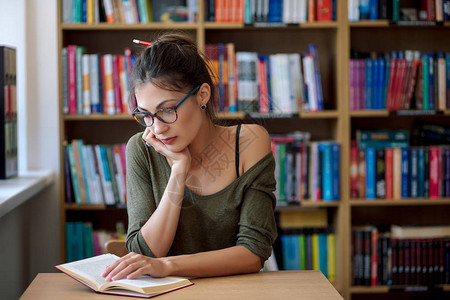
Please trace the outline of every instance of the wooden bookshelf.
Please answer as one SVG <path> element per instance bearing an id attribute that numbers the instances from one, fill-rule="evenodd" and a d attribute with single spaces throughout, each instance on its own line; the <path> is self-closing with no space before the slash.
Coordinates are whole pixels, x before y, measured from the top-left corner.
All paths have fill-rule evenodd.
<path id="1" fill-rule="evenodd" d="M 422 211 L 450 213 L 450 199 L 417 199 L 383 200 L 350 199 L 350 168 L 349 164 L 350 144 L 353 134 L 358 128 L 400 128 L 411 129 L 415 120 L 437 120 L 443 124 L 449 122 L 450 110 L 446 110 L 435 115 L 403 115 L 399 118 L 386 110 L 371 110 L 349 111 L 349 73 L 350 49 L 354 48 L 364 52 L 415 49 L 422 51 L 450 51 L 447 37 L 450 33 L 450 22 L 435 26 L 412 26 L 390 25 L 389 20 L 348 22 L 348 0 L 337 1 L 337 22 L 318 22 L 299 24 L 260 24 L 246 25 L 238 23 L 216 23 L 203 21 L 203 1 L 198 0 L 198 22 L 190 23 L 108 24 L 63 24 L 58 12 L 58 54 L 59 74 L 62 75 L 61 50 L 70 43 L 86 46 L 90 53 L 121 53 L 126 46 L 139 51 L 139 47 L 132 44 L 132 38 L 146 40 L 155 33 L 167 30 L 180 30 L 193 37 L 202 51 L 207 43 L 234 42 L 237 51 L 254 51 L 266 54 L 296 52 L 306 52 L 307 44 L 312 43 L 318 45 L 324 96 L 330 106 L 323 112 L 301 112 L 293 115 L 251 116 L 242 112 L 217 114 L 220 119 L 232 122 L 241 122 L 260 120 L 269 131 L 275 133 L 287 133 L 294 130 L 311 131 L 314 140 L 330 139 L 338 141 L 341 146 L 341 200 L 334 202 L 321 202 L 304 201 L 297 205 L 276 206 L 277 212 L 306 209 L 325 208 L 333 212 L 336 237 L 336 280 L 333 284 L 347 300 L 354 294 L 389 294 L 389 287 L 352 287 L 351 228 L 365 218 L 354 218 L 354 214 L 367 215 L 372 222 L 383 220 L 395 223 L 395 214 L 406 209 L 409 215 L 400 219 L 412 222 L 416 216 L 420 216 L 420 222 L 427 223 L 432 222 L 433 214 L 422 216 Z M 64 139 L 82 138 L 91 143 L 125 143 L 130 136 L 140 129 L 129 114 L 111 115 L 65 115 L 62 111 L 62 76 L 59 76 L 60 134 L 60 174 L 64 174 Z M 65 239 L 64 224 L 68 219 L 98 218 L 101 224 L 110 218 L 126 217 L 125 208 L 113 208 L 102 205 L 82 205 L 66 204 L 64 175 L 60 178 L 61 233 L 61 257 L 65 257 Z M 58 0 L 58 11 L 61 12 L 61 0 Z M 450 287 L 446 285 L 443 289 L 450 292 Z"/>

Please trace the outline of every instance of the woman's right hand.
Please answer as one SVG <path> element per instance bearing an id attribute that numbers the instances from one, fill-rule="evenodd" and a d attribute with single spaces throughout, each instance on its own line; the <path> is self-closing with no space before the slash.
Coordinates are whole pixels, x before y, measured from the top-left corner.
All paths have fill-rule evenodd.
<path id="1" fill-rule="evenodd" d="M 158 139 L 154 135 L 149 128 L 146 128 L 143 134 L 143 139 L 159 153 L 165 156 L 171 168 L 180 168 L 186 171 L 189 169 L 191 161 L 191 157 L 188 147 L 179 152 L 173 152 L 169 150 L 165 144 Z"/>

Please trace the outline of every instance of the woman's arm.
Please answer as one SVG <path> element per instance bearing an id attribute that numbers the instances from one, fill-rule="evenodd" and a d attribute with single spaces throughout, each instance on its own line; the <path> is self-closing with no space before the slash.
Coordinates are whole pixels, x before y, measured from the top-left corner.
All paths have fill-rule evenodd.
<path id="1" fill-rule="evenodd" d="M 173 242 L 176 232 L 178 224 L 187 175 L 190 165 L 191 158 L 188 148 L 182 151 L 177 153 L 170 152 L 162 142 L 158 140 L 152 132 L 147 128 L 143 135 L 143 139 L 147 142 L 158 152 L 164 155 L 168 160 L 171 166 L 171 171 L 169 179 L 163 195 L 158 206 L 146 223 L 142 226 L 141 231 L 142 236 L 152 252 L 157 257 L 161 257 L 166 256 Z"/>
<path id="2" fill-rule="evenodd" d="M 146 243 L 156 257 L 161 257 L 166 256 L 172 244 L 177 229 L 185 186 L 186 174 L 187 172 L 181 168 L 173 167 L 172 168 L 168 183 L 162 198 L 157 208 L 141 229 L 141 233 Z"/>
<path id="3" fill-rule="evenodd" d="M 232 246 L 234 247 L 188 255 L 183 255 L 160 258 L 152 258 L 134 253 L 130 253 L 114 263 L 106 269 L 103 275 L 107 281 L 122 279 L 123 278 L 132 279 L 142 275 L 149 274 L 154 277 L 176 276 L 193 277 L 201 277 L 222 276 L 234 274 L 251 273 L 258 272 L 261 268 L 261 258 L 242 246 Z"/>

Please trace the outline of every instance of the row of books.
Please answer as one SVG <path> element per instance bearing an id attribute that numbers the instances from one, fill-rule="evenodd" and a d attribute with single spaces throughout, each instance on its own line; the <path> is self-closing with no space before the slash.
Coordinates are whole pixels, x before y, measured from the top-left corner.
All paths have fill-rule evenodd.
<path id="1" fill-rule="evenodd" d="M 414 285 L 427 286 L 450 283 L 450 226 L 418 227 L 405 227 L 393 225 L 390 232 L 379 232 L 378 228 L 374 226 L 357 227 L 352 230 L 353 285 L 373 286 L 386 285 L 403 285 L 410 286 Z"/>
<path id="2" fill-rule="evenodd" d="M 301 23 L 319 21 L 336 21 L 336 0 L 257 0 L 253 1 L 247 0 L 205 0 L 205 21 L 218 22 L 235 22 L 249 24 L 260 22 L 269 23 Z"/>
<path id="3" fill-rule="evenodd" d="M 16 52 L 15 48 L 4 46 L 0 46 L 0 179 L 7 179 L 18 175 L 18 150 L 17 143 L 18 139 L 17 132 L 17 108 L 16 85 Z"/>
<path id="4" fill-rule="evenodd" d="M 389 0 L 349 0 L 348 5 L 348 15 L 349 21 L 370 20 L 381 20 L 386 19 L 396 21 L 438 21 L 450 20 L 450 0 L 428 0 L 410 1 L 406 3 L 399 0 L 387 1 Z"/>
<path id="5" fill-rule="evenodd" d="M 276 181 L 276 194 L 278 205 L 284 205 L 308 200 L 313 201 L 336 201 L 340 199 L 340 146 L 337 142 L 331 141 L 309 141 L 311 135 L 306 132 L 297 132 L 289 135 L 271 137 L 272 149 L 276 163 L 275 175 Z"/>
<path id="6" fill-rule="evenodd" d="M 437 146 L 427 146 L 409 147 L 409 141 L 389 140 L 385 141 L 364 141 L 352 141 L 350 162 L 351 166 L 351 198 L 382 199 L 427 198 L 450 197 L 450 146 L 445 145 Z"/>
<path id="7" fill-rule="evenodd" d="M 154 22 L 193 22 L 196 20 L 197 8 L 197 0 L 62 0 L 62 17 L 63 23 L 79 23 L 96 24 L 102 22 L 112 23 L 134 24 Z"/>
<path id="8" fill-rule="evenodd" d="M 268 113 L 296 113 L 300 110 L 307 111 L 319 111 L 324 110 L 324 102 L 317 46 L 312 44 L 308 45 L 308 53 L 302 54 L 297 53 L 264 55 L 253 52 L 235 52 L 234 43 L 220 44 L 206 44 L 205 49 L 205 54 L 210 62 L 213 79 L 218 91 L 219 99 L 219 110 L 232 112 L 237 111 Z"/>
<path id="9" fill-rule="evenodd" d="M 282 264 L 283 270 L 320 270 L 328 278 L 330 282 L 334 282 L 335 278 L 335 234 L 331 228 L 293 228 L 289 229 L 283 229 L 280 234 L 281 245 L 282 249 Z"/>
<path id="10" fill-rule="evenodd" d="M 74 261 L 106 253 L 105 246 L 107 241 L 115 239 L 125 239 L 125 228 L 122 222 L 117 223 L 115 232 L 103 230 L 93 230 L 93 226 L 92 222 L 84 222 L 79 221 L 75 222 L 65 222 L 66 240 L 66 262 Z"/>
<path id="11" fill-rule="evenodd" d="M 128 113 L 129 80 L 136 58 L 127 47 L 124 51 L 124 55 L 108 54 L 86 54 L 83 46 L 69 45 L 62 49 L 63 101 L 63 112 L 66 114 L 89 114 L 98 113 L 113 114 Z"/>
<path id="12" fill-rule="evenodd" d="M 122 205 L 126 203 L 126 171 L 125 154 L 126 144 L 106 145 L 86 145 L 81 139 L 74 139 L 70 143 L 65 141 L 64 152 L 66 198 L 66 203 L 90 204 Z"/>
<path id="13" fill-rule="evenodd" d="M 355 59 L 350 60 L 350 110 L 373 109 L 404 110 L 410 109 L 429 110 L 444 110 L 450 108 L 450 53 L 439 52 L 435 53 L 421 53 L 417 51 L 406 50 L 408 51 L 393 51 L 384 57 L 376 54 L 377 58 Z"/>

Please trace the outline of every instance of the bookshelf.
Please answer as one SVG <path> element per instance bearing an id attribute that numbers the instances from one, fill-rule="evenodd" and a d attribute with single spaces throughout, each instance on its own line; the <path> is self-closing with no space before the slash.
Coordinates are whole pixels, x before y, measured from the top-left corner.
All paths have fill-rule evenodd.
<path id="1" fill-rule="evenodd" d="M 61 49 L 70 44 L 84 45 L 92 53 L 122 53 L 126 47 L 139 51 L 140 47 L 134 47 L 131 42 L 133 38 L 148 40 L 156 33 L 167 30 L 181 30 L 191 36 L 197 43 L 200 49 L 204 50 L 206 44 L 233 42 L 237 51 L 254 51 L 264 54 L 299 52 L 304 53 L 309 43 L 317 44 L 320 54 L 320 70 L 322 75 L 323 93 L 328 105 L 323 112 L 300 112 L 294 115 L 268 117 L 242 113 L 219 113 L 218 117 L 226 123 L 247 122 L 258 122 L 267 128 L 270 133 L 286 133 L 296 130 L 310 131 L 313 136 L 312 140 L 334 140 L 340 143 L 341 167 L 340 174 L 341 186 L 339 202 L 303 202 L 299 205 L 279 206 L 276 212 L 323 208 L 330 212 L 333 227 L 336 234 L 336 279 L 334 285 L 345 299 L 362 297 L 368 294 L 389 294 L 390 290 L 387 286 L 372 287 L 352 286 L 352 225 L 377 224 L 383 221 L 391 224 L 402 221 L 406 225 L 417 221 L 421 225 L 429 225 L 439 221 L 449 225 L 446 215 L 450 214 L 450 199 L 444 198 L 433 199 L 369 200 L 350 198 L 350 144 L 356 129 L 397 128 L 412 130 L 414 122 L 418 120 L 432 120 L 442 124 L 449 124 L 450 109 L 434 113 L 393 113 L 386 110 L 363 110 L 351 111 L 349 107 L 349 75 L 350 51 L 353 47 L 365 52 L 416 49 L 422 51 L 450 51 L 449 45 L 445 38 L 450 32 L 450 22 L 431 26 L 418 25 L 412 26 L 393 25 L 386 20 L 349 22 L 347 16 L 348 0 L 337 1 L 336 22 L 315 22 L 296 25 L 272 24 L 245 25 L 240 23 L 219 23 L 203 21 L 203 1 L 198 1 L 198 21 L 193 23 L 103 24 L 64 24 L 60 13 L 58 19 L 58 37 L 59 71 L 62 75 Z M 128 114 L 108 115 L 63 115 L 62 76 L 59 76 L 60 96 L 60 132 L 61 174 L 64 174 L 64 139 L 83 139 L 86 144 L 98 144 L 125 143 L 131 135 L 140 130 L 139 125 Z M 64 176 L 60 177 L 61 229 L 67 221 L 94 221 L 94 227 L 113 229 L 115 221 L 122 220 L 127 223 L 126 209 L 122 207 L 110 207 L 102 204 L 94 205 L 66 204 Z M 65 258 L 65 231 L 61 230 L 61 256 Z M 58 1 L 58 11 L 61 11 L 62 1 Z M 450 286 L 443 286 L 444 291 L 450 290 Z"/>

